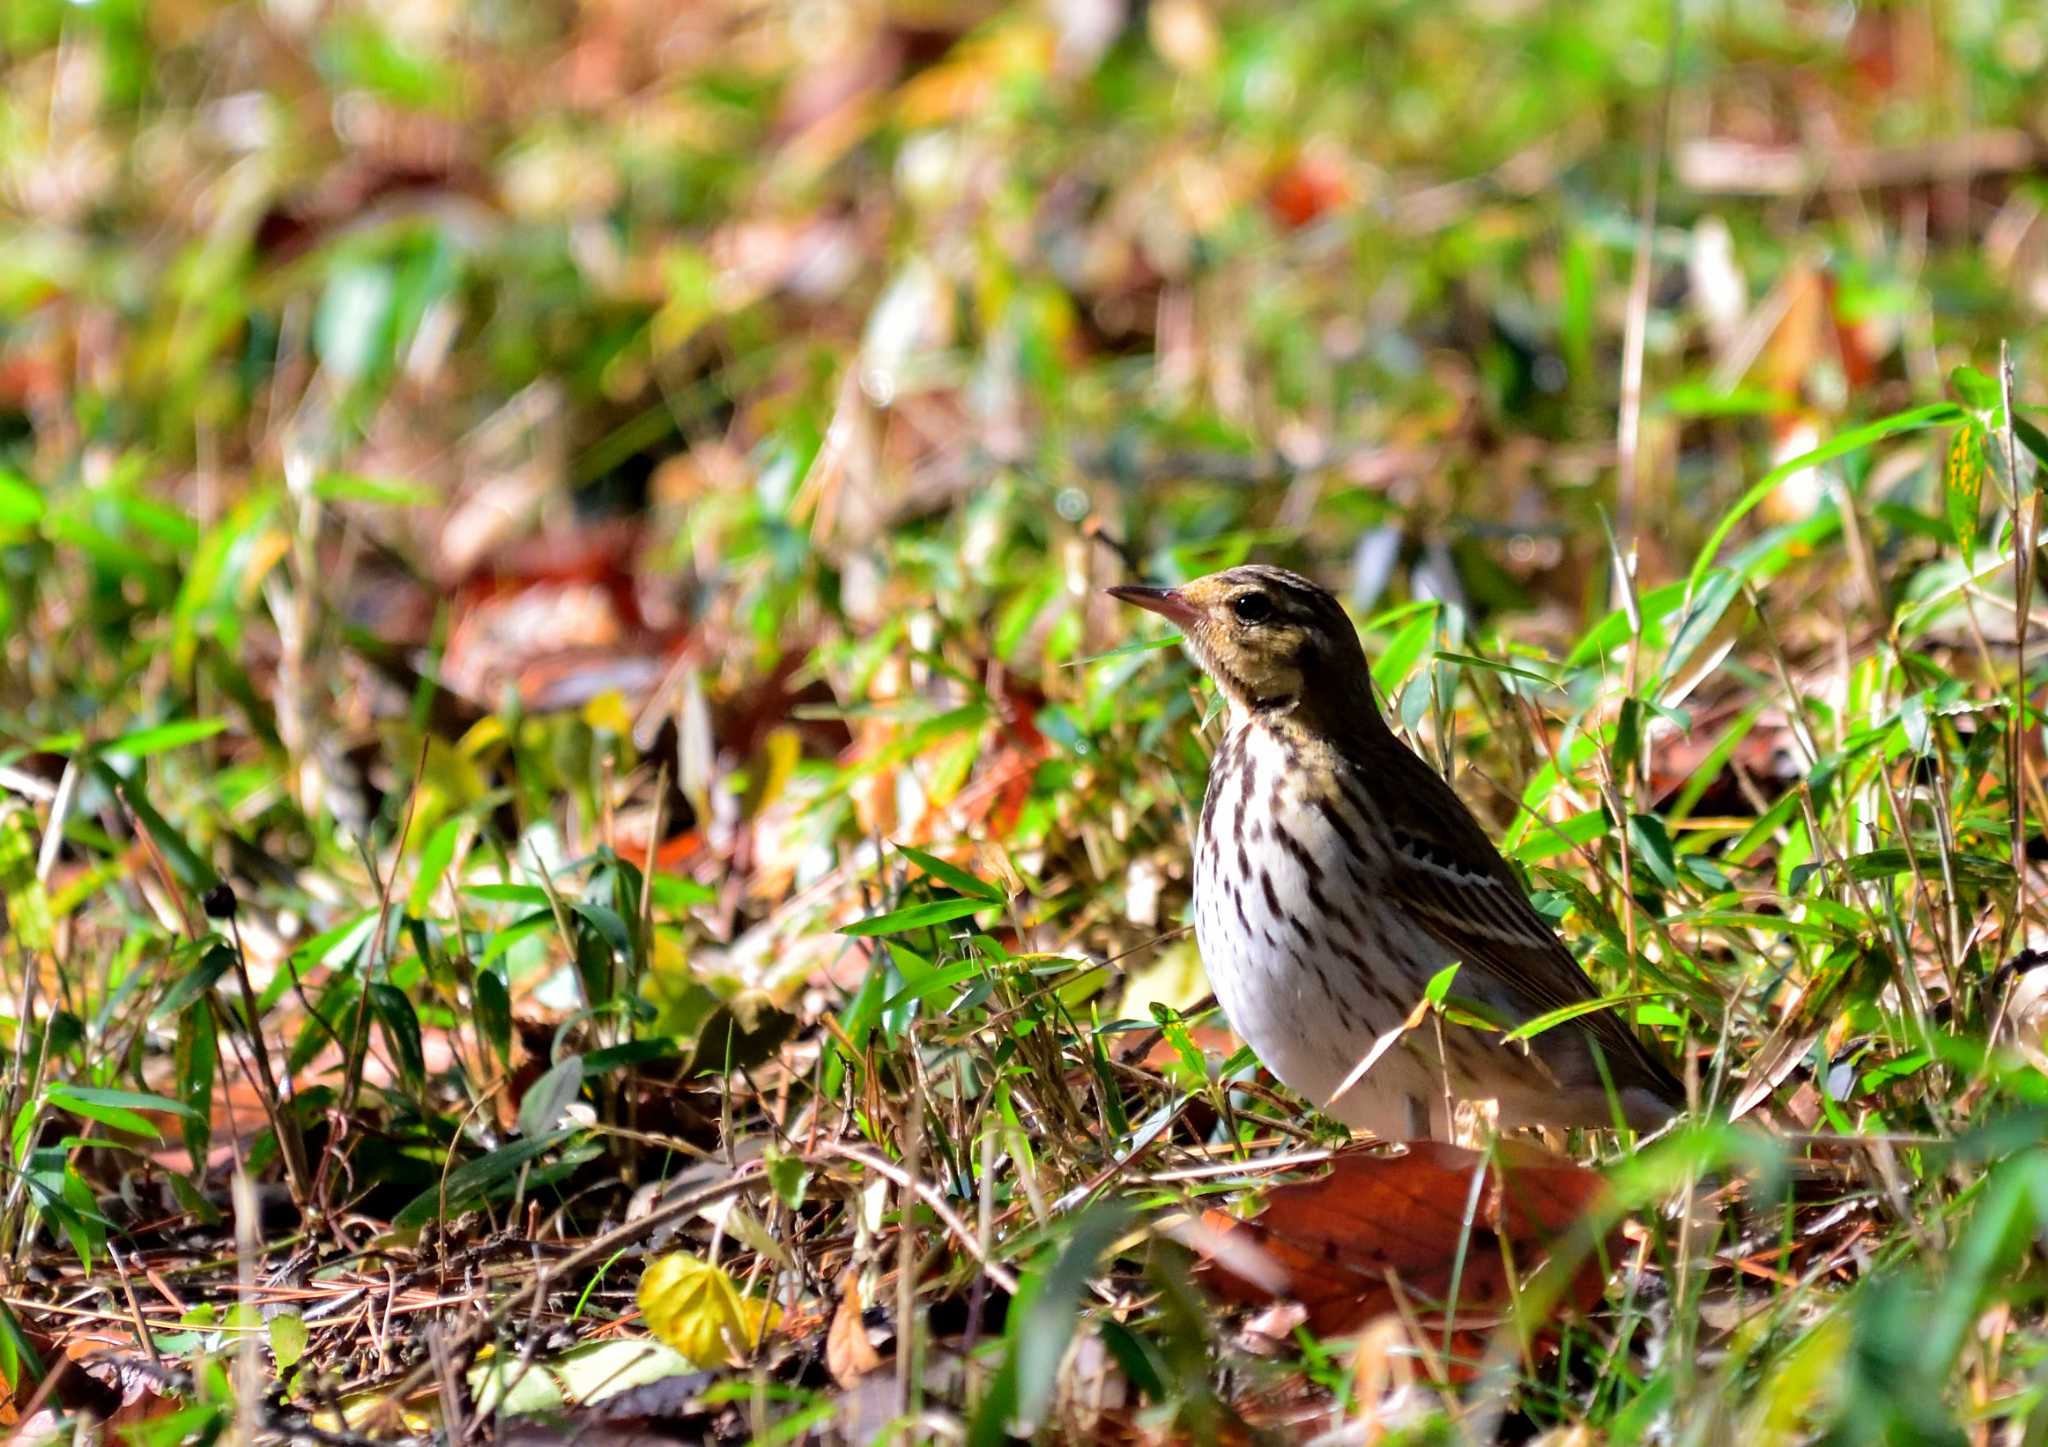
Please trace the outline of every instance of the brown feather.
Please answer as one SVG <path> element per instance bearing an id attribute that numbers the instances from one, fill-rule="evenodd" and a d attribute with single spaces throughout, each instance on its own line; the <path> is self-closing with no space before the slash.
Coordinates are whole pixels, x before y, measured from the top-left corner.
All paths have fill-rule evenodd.
<path id="1" fill-rule="evenodd" d="M 1397 863 L 1390 891 L 1411 911 L 1412 917 L 1471 970 L 1495 980 L 1521 999 L 1516 1013 L 1527 1019 L 1600 998 L 1599 992 L 1549 924 L 1529 902 L 1520 881 L 1454 789 L 1412 750 L 1384 729 L 1333 742 L 1338 752 L 1348 756 L 1359 778 L 1373 780 L 1373 800 L 1394 827 L 1473 882 L 1460 885 L 1445 877 L 1445 869 L 1413 851 L 1392 850 Z M 1686 1092 L 1673 1074 L 1610 1007 L 1578 1017 L 1572 1022 L 1597 1040 L 1618 1090 L 1637 1085 L 1676 1107 L 1683 1105 Z M 1484 912 L 1503 919 L 1507 929 L 1483 928 L 1474 917 Z M 1451 893 L 1426 887 L 1431 875 L 1441 878 Z M 1489 908 L 1482 911 L 1473 897 L 1484 891 Z"/>

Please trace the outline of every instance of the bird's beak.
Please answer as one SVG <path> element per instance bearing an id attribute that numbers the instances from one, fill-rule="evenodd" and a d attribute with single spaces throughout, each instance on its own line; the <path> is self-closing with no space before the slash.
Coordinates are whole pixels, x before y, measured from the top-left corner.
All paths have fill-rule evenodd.
<path id="1" fill-rule="evenodd" d="M 1185 631 L 1200 617 L 1200 610 L 1177 589 L 1130 585 L 1122 585 L 1106 589 L 1111 596 L 1166 617 Z"/>

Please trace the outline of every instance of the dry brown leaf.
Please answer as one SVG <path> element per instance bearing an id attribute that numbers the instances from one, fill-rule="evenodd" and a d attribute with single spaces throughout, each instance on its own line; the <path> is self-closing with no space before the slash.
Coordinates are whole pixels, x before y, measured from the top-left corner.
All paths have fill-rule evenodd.
<path id="1" fill-rule="evenodd" d="M 1361 1425 L 1370 1430 L 1380 1427 L 1378 1419 L 1382 1400 L 1414 1385 L 1416 1373 L 1414 1357 L 1407 1349 L 1403 1324 L 1395 1317 L 1382 1317 L 1369 1324 L 1360 1334 L 1353 1360 L 1355 1395 L 1361 1407 Z"/>
<path id="2" fill-rule="evenodd" d="M 870 1341 L 863 1320 L 863 1311 L 857 1271 L 850 1269 L 842 1277 L 840 1298 L 832 1316 L 825 1343 L 825 1358 L 829 1373 L 842 1388 L 849 1387 L 883 1363 Z"/>
<path id="3" fill-rule="evenodd" d="M 1816 267 L 1803 263 L 1794 267 L 1780 284 L 1784 309 L 1756 364 L 1755 373 L 1765 388 L 1789 400 L 1799 398 L 1813 366 L 1824 357 L 1830 326 L 1827 277 Z"/>

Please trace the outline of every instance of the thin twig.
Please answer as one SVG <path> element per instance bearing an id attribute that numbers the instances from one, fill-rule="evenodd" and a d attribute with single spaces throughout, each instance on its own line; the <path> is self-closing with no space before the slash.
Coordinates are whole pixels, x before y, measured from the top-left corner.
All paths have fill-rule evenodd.
<path id="1" fill-rule="evenodd" d="M 2028 695 L 2026 659 L 2030 628 L 2030 603 L 2040 511 L 2039 490 L 2022 493 L 2015 442 L 2013 404 L 2014 370 L 2008 341 L 2000 341 L 2000 381 L 2003 424 L 2001 431 L 2008 485 L 2013 491 L 2014 554 L 2015 662 L 2013 716 L 2008 729 L 2011 781 L 2008 793 L 2012 801 L 2012 846 L 2016 883 L 2013 922 L 2016 929 L 2024 930 L 2027 894 L 2025 794 L 2019 783 L 2026 765 L 2025 743 Z"/>
<path id="2" fill-rule="evenodd" d="M 1663 157 L 1675 89 L 1680 30 L 1679 0 L 1669 0 L 1666 62 L 1655 118 L 1645 146 L 1638 199 L 1638 222 L 1625 321 L 1620 402 L 1617 425 L 1617 519 L 1619 531 L 1632 548 L 1638 512 L 1638 454 L 1642 405 L 1642 381 L 1652 268 L 1652 256 Z"/>
<path id="3" fill-rule="evenodd" d="M 859 1163 L 896 1184 L 913 1190 L 977 1261 L 992 1280 L 1005 1291 L 1014 1294 L 1020 1287 L 1015 1275 L 987 1255 L 977 1234 L 953 1209 L 944 1196 L 924 1183 L 913 1179 L 905 1170 L 876 1153 L 858 1146 L 827 1145 L 821 1154 Z"/>
<path id="4" fill-rule="evenodd" d="M 262 1030 L 260 1001 L 251 979 L 237 921 L 231 913 L 227 921 L 232 942 L 233 963 L 246 1011 L 247 1043 L 265 1099 L 265 1105 L 275 1131 L 294 1203 L 302 1213 L 311 1209 L 310 1182 L 304 1144 L 298 1121 L 286 1100 L 271 1063 Z"/>

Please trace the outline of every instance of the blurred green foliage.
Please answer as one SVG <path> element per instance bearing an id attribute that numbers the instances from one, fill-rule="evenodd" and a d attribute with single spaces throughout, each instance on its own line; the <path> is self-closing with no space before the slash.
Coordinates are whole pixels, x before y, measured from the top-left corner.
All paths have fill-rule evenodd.
<path id="1" fill-rule="evenodd" d="M 425 3 L 10 0 L 0 11 L 0 961 L 7 984 L 0 1247 L 103 1271 L 142 1181 L 196 1229 L 219 1229 L 231 1138 L 294 1199 L 471 1242 L 468 1211 L 557 1240 L 595 1237 L 644 1183 L 759 1159 L 767 1185 L 725 1222 L 748 1288 L 830 1312 L 818 1288 L 849 1269 L 917 1351 L 979 1353 L 982 1389 L 932 1388 L 963 1434 L 1091 1429 L 1046 1344 L 1074 1337 L 1114 1359 L 1133 1421 L 1210 1434 L 1231 1414 L 1297 1426 L 1363 1379 L 1318 1341 L 1253 1353 L 1194 1297 L 1177 1247 L 1130 1225 L 1251 1195 L 1218 1165 L 1331 1137 L 1206 1036 L 1183 912 L 1186 845 L 1212 737 L 1192 675 L 1101 599 L 1101 586 L 1264 558 L 1314 570 L 1355 605 L 1391 717 L 1460 783 L 1600 982 L 1693 1066 L 1708 1113 L 1750 1093 L 1852 1164 L 1799 1196 L 1757 1137 L 1709 1124 L 1606 1163 L 1642 1231 L 1607 1305 L 1548 1361 L 1506 1357 L 1388 1426 L 1450 1441 L 1454 1407 L 1511 1435 L 1584 1424 L 1614 1440 L 2034 1440 L 2041 1411 L 2041 1021 L 2001 963 L 2039 936 L 2041 647 L 2030 639 L 2048 255 L 2040 156 L 2048 7 L 2037 3 L 1208 3 Z M 709 1395 L 806 1431 L 830 1395 L 797 1344 Z M 292 1403 L 363 1387 L 347 1325 L 307 1316 L 278 1362 Z M 212 1316 L 157 1338 L 195 1377 L 163 1440 L 235 1411 Z M 1671 1196 L 1739 1166 L 1763 1177 L 1705 1236 L 1662 1212 Z M 631 1310 L 630 1284 L 593 1277 L 558 1325 L 604 1327 Z M 39 1373 L 35 1312 L 0 1311 L 0 1374 Z M 956 1325 L 988 1298 L 978 1250 L 1019 1278 L 1009 1321 Z M 963 1219 L 994 1222 L 972 1250 L 899 1181 L 907 1166 Z M 911 1320 L 897 1320 L 896 1242 L 923 1252 Z"/>

